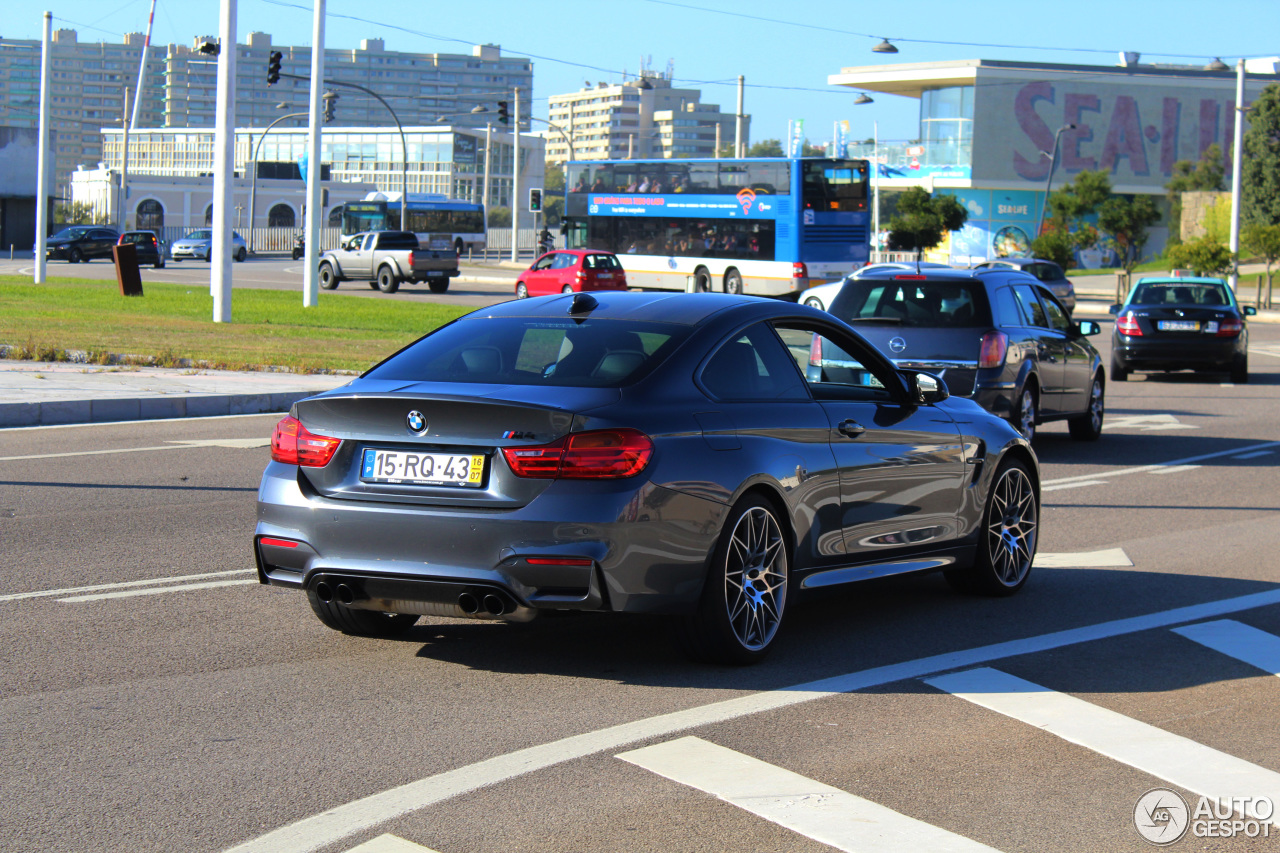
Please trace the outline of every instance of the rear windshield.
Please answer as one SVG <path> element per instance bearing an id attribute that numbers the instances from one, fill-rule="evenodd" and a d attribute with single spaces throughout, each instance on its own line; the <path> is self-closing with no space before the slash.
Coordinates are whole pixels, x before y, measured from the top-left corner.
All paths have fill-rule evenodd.
<path id="1" fill-rule="evenodd" d="M 414 233 L 406 232 L 383 232 L 380 236 L 377 244 L 380 249 L 415 249 L 419 248 L 419 241 Z"/>
<path id="2" fill-rule="evenodd" d="M 123 243 L 145 243 L 150 244 L 155 242 L 154 235 L 147 233 L 128 233 L 122 236 Z"/>
<path id="3" fill-rule="evenodd" d="M 892 279 L 849 279 L 833 303 L 830 312 L 841 319 L 854 324 L 879 324 L 909 327 L 978 327 L 991 325 L 991 315 L 984 288 L 979 282 L 946 280 Z"/>
<path id="4" fill-rule="evenodd" d="M 1225 286 L 1217 283 L 1191 283 L 1149 282 L 1138 285 L 1130 302 L 1140 304 L 1163 304 L 1225 306 L 1232 304 L 1230 296 Z"/>
<path id="5" fill-rule="evenodd" d="M 585 269 L 604 270 L 616 270 L 622 268 L 615 255 L 593 254 L 584 256 L 583 265 Z"/>
<path id="6" fill-rule="evenodd" d="M 663 361 L 690 332 L 688 325 L 611 320 L 542 318 L 465 318 L 436 330 L 365 373 L 366 378 L 391 380 L 587 387 L 617 387 L 639 380 Z"/>
<path id="7" fill-rule="evenodd" d="M 1033 263 L 1022 267 L 1023 271 L 1027 272 L 1039 280 L 1045 282 L 1054 282 L 1066 280 L 1066 277 L 1062 270 L 1056 264 L 1046 263 Z"/>

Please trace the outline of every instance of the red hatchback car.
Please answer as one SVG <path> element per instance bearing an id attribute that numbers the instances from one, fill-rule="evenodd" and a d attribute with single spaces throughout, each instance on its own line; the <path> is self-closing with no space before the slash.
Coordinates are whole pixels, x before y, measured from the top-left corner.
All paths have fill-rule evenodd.
<path id="1" fill-rule="evenodd" d="M 558 250 L 541 255 L 529 268 L 521 274 L 515 286 L 516 298 L 561 293 L 604 290 L 627 290 L 627 284 L 624 270 L 616 256 L 611 252 L 588 250 Z"/>

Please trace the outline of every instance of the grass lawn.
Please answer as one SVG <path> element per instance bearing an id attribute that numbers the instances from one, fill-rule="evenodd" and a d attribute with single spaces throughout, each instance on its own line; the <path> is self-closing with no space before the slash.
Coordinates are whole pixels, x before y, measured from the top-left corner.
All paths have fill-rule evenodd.
<path id="1" fill-rule="evenodd" d="M 301 373 L 341 370 L 361 371 L 431 330 L 469 312 L 467 308 L 402 301 L 335 296 L 322 292 L 317 307 L 303 308 L 299 292 L 239 289 L 233 293 L 230 323 L 212 323 L 213 300 L 206 287 L 146 282 L 143 297 L 122 297 L 116 282 L 64 279 L 35 286 L 28 277 L 0 276 L 0 345 L 15 346 L 24 357 L 60 361 L 68 350 L 86 351 L 91 361 L 106 363 L 111 355 L 137 356 L 167 366 L 186 358 L 212 368 L 241 369 L 274 366 Z"/>
<path id="2" fill-rule="evenodd" d="M 1169 262 L 1165 259 L 1157 259 L 1136 266 L 1134 270 L 1135 275 L 1143 273 L 1155 273 L 1164 274 L 1169 271 Z M 1067 271 L 1068 276 L 1110 275 L 1119 272 L 1119 268 L 1111 268 L 1089 269 L 1073 268 Z"/>

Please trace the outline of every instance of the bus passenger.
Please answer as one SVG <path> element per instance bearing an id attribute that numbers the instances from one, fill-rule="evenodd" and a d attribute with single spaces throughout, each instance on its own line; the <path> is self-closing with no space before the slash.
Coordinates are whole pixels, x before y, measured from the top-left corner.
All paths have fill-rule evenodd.
<path id="1" fill-rule="evenodd" d="M 593 185 L 592 184 L 591 192 L 598 193 L 602 193 L 608 191 L 604 181 L 603 174 L 598 174 Z"/>
<path id="2" fill-rule="evenodd" d="M 643 176 L 640 183 L 635 191 L 642 193 L 646 193 L 650 191 L 650 180 L 648 176 Z"/>
<path id="3" fill-rule="evenodd" d="M 586 172 L 580 174 L 577 182 L 573 190 L 574 193 L 587 192 L 588 190 Z"/>

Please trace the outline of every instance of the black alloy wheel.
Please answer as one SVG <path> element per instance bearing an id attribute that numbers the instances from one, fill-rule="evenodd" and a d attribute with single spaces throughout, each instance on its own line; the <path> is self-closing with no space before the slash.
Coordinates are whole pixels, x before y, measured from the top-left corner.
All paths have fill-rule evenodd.
<path id="1" fill-rule="evenodd" d="M 1001 597 L 1013 595 L 1025 584 L 1032 568 L 1038 541 L 1039 501 L 1028 469 L 1020 460 L 1012 459 L 1002 464 L 994 477 L 987 497 L 975 562 L 971 567 L 948 570 L 945 574 L 947 581 L 958 591 Z"/>

